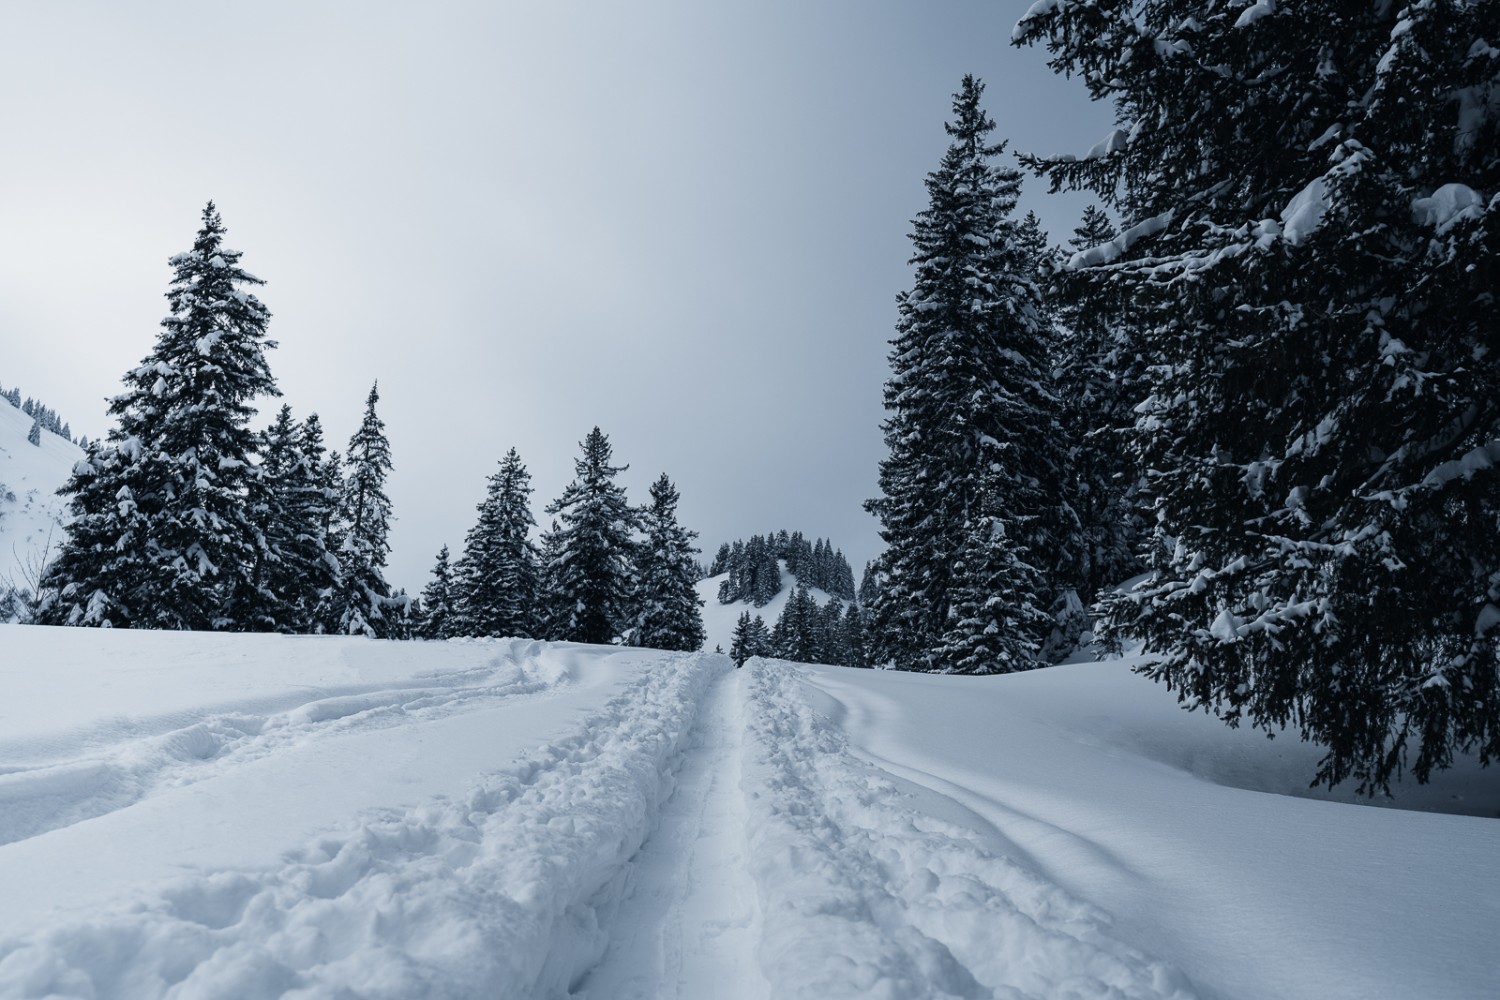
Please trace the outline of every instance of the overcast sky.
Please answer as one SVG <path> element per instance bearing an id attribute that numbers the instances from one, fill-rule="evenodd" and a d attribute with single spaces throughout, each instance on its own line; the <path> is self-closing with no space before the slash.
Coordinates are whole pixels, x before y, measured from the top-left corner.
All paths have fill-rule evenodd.
<path id="1" fill-rule="evenodd" d="M 987 107 L 1014 150 L 1081 153 L 1110 130 L 1111 113 L 1045 67 L 1043 52 L 1010 48 L 1010 31 L 1026 3 L 791 0 L 383 4 L 258 1 L 254 3 L 33 3 L 10 5 L 0 48 L 0 382 L 46 401 L 83 434 L 107 431 L 103 400 L 154 344 L 172 256 L 190 246 L 204 201 L 213 198 L 273 317 L 271 367 L 297 417 L 316 410 L 341 450 L 377 377 L 394 457 L 391 583 L 419 590 L 442 543 L 458 551 L 497 459 L 515 445 L 534 476 L 536 517 L 570 479 L 578 442 L 596 423 L 609 435 L 633 501 L 665 470 L 682 491 L 681 517 L 710 552 L 722 541 L 780 527 L 833 538 L 858 570 L 881 546 L 861 502 L 876 490 L 881 394 L 896 294 L 909 283 L 909 221 L 924 205 L 923 177 L 942 157 L 950 96 L 966 71 L 987 81 Z M 1022 200 L 1061 241 L 1086 202 L 1028 181 Z"/>

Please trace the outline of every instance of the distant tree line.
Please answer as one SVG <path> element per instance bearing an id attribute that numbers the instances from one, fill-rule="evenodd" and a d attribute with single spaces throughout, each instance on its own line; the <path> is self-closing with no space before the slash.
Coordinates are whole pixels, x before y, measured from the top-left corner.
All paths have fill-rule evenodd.
<path id="1" fill-rule="evenodd" d="M 806 585 L 799 582 L 789 597 L 774 626 L 768 628 L 762 616 L 746 611 L 739 618 L 732 636 L 729 654 L 738 666 L 754 656 L 773 657 L 801 662 L 857 667 L 867 667 L 865 617 L 858 604 L 832 597 L 820 608 Z"/>
<path id="2" fill-rule="evenodd" d="M 69 424 L 61 419 L 55 410 L 30 397 L 23 399 L 19 387 L 13 387 L 8 390 L 0 389 L 0 398 L 6 401 L 12 406 L 21 410 L 25 415 L 33 418 L 33 425 L 28 436 L 28 442 L 36 446 L 40 446 L 40 433 L 44 431 L 52 433 L 82 447 L 86 447 L 88 443 L 86 436 L 78 439 L 73 438 Z"/>
<path id="3" fill-rule="evenodd" d="M 696 534 L 677 522 L 678 491 L 664 473 L 651 485 L 647 504 L 633 508 L 615 477 L 627 467 L 612 465 L 612 449 L 606 435 L 596 426 L 581 444 L 582 456 L 575 460 L 575 479 L 545 511 L 553 520 L 537 544 L 528 538 L 535 521 L 530 508 L 530 477 L 514 448 L 509 451 L 492 477 L 476 523 L 466 536 L 463 554 L 454 562 L 446 545 L 439 551 L 431 582 L 421 595 L 415 633 L 424 638 L 511 636 L 595 643 L 617 642 L 670 650 L 698 650 L 706 639 L 697 595 Z"/>
<path id="4" fill-rule="evenodd" d="M 168 316 L 149 355 L 123 378 L 127 389 L 109 404 L 116 423 L 105 439 L 90 443 L 63 489 L 73 515 L 59 553 L 45 568 L 25 618 L 48 625 L 363 635 L 375 638 L 512 636 L 696 650 L 704 642 L 692 533 L 677 522 L 678 492 L 665 474 L 652 484 L 647 505 L 629 506 L 607 438 L 597 427 L 585 439 L 574 482 L 546 510 L 552 525 L 534 543 L 528 472 L 513 448 L 500 463 L 456 562 L 445 545 L 420 601 L 389 585 L 385 575 L 392 508 L 384 487 L 393 463 L 375 385 L 367 396 L 363 418 L 343 454 L 327 451 L 317 413 L 299 422 L 284 404 L 269 428 L 252 431 L 253 399 L 280 394 L 267 362 L 269 312 L 251 290 L 263 282 L 240 267 L 241 252 L 225 247 L 223 220 L 210 202 L 191 250 L 173 256 Z"/>
<path id="5" fill-rule="evenodd" d="M 849 601 L 856 598 L 853 571 L 841 550 L 836 550 L 831 542 L 820 538 L 810 543 L 801 533 L 783 530 L 722 544 L 706 571 L 708 577 L 729 574 L 720 586 L 718 598 L 723 605 L 745 600 L 758 607 L 765 606 L 781 589 L 781 562 L 798 583 Z"/>

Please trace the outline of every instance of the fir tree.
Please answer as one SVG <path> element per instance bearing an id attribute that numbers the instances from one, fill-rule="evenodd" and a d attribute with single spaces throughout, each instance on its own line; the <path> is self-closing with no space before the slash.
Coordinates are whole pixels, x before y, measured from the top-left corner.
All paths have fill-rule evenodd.
<path id="1" fill-rule="evenodd" d="M 948 625 L 933 659 L 934 666 L 944 672 L 970 674 L 1013 672 L 1037 666 L 1041 652 L 1041 640 L 1052 630 L 1052 620 L 1036 602 L 1038 571 L 1025 562 L 1006 537 L 1006 519 L 999 513 L 997 500 L 990 494 L 966 526 L 966 539 L 953 568 L 954 593 Z"/>
<path id="2" fill-rule="evenodd" d="M 48 576 L 45 621 L 170 629 L 207 629 L 231 626 L 234 597 L 251 588 L 260 543 L 244 502 L 256 443 L 249 424 L 256 396 L 279 394 L 266 362 L 268 311 L 248 289 L 264 282 L 239 267 L 240 253 L 223 245 L 224 226 L 212 202 L 207 205 L 192 249 L 170 259 L 175 276 L 167 294 L 170 310 L 151 353 L 125 377 L 126 392 L 112 399 L 109 412 L 118 420 L 104 448 L 96 448 L 60 492 L 70 497 L 76 524 Z"/>
<path id="3" fill-rule="evenodd" d="M 478 520 L 466 537 L 465 549 L 457 568 L 457 635 L 533 637 L 542 634 L 537 617 L 539 555 L 529 536 L 535 522 L 530 505 L 530 477 L 515 448 L 509 449 L 498 470 L 489 478 L 486 498 L 478 507 Z"/>
<path id="4" fill-rule="evenodd" d="M 1085 281 L 1069 280 L 1073 272 L 1059 271 L 1054 286 L 1055 314 L 1062 332 L 1058 361 L 1058 391 L 1063 403 L 1062 426 L 1068 430 L 1068 487 L 1070 502 L 1080 519 L 1081 537 L 1071 575 L 1082 602 L 1091 604 L 1104 588 L 1121 582 L 1139 571 L 1139 518 L 1132 505 L 1135 463 L 1127 451 L 1128 434 L 1134 422 L 1133 408 L 1140 400 L 1140 377 L 1120 305 L 1109 297 L 1107 288 L 1097 288 Z M 1091 204 L 1069 242 L 1075 255 L 1110 245 L 1116 234 L 1103 210 Z"/>
<path id="5" fill-rule="evenodd" d="M 737 621 L 732 636 L 729 654 L 737 668 L 742 667 L 746 661 L 754 655 L 752 651 L 753 635 L 750 611 L 743 611 Z"/>
<path id="6" fill-rule="evenodd" d="M 633 624 L 633 533 L 639 519 L 626 500 L 625 491 L 613 479 L 629 466 L 611 466 L 612 449 L 606 436 L 596 426 L 581 444 L 583 456 L 575 461 L 575 479 L 546 511 L 557 519 L 553 530 L 543 541 L 548 550 L 545 591 L 551 639 L 592 643 L 611 643 Z"/>
<path id="7" fill-rule="evenodd" d="M 27 437 L 27 442 L 34 446 L 40 447 L 41 422 L 39 418 L 34 419 Z"/>
<path id="8" fill-rule="evenodd" d="M 420 600 L 420 613 L 415 631 L 419 637 L 431 640 L 452 638 L 454 634 L 454 583 L 450 562 L 449 548 L 445 543 L 438 553 L 431 580 L 423 591 Z"/>
<path id="9" fill-rule="evenodd" d="M 1074 162 L 1033 161 L 1059 185 L 1089 188 L 1120 212 L 1126 228 L 1114 243 L 1074 256 L 1079 280 L 1112 289 L 1151 348 L 1148 385 L 1135 430 L 1146 499 L 1155 516 L 1147 583 L 1110 609 L 1111 628 L 1142 639 L 1154 655 L 1145 672 L 1177 690 L 1184 703 L 1271 730 L 1289 724 L 1328 749 L 1315 780 L 1381 790 L 1409 766 L 1420 782 L 1466 748 L 1488 763 L 1500 752 L 1500 381 L 1494 310 L 1500 225 L 1500 59 L 1500 4 L 1443 0 L 1407 5 L 1309 2 L 1201 8 L 1187 18 L 1182 3 L 1144 0 L 1132 5 L 1037 4 L 1017 28 L 1018 43 L 1046 43 L 1056 70 L 1079 74 L 1094 97 L 1114 101 L 1125 123 L 1101 156 Z"/>
<path id="10" fill-rule="evenodd" d="M 324 438 L 319 414 L 311 413 L 302 424 L 299 448 L 306 475 L 305 489 L 298 492 L 295 501 L 299 509 L 295 519 L 302 533 L 298 540 L 298 558 L 293 561 L 289 572 L 299 578 L 289 581 L 287 593 L 296 592 L 297 613 L 305 631 L 316 632 L 337 631 L 337 616 L 333 609 L 342 585 L 342 567 L 337 555 L 343 537 L 336 534 L 338 508 L 342 497 L 341 459 L 338 453 L 325 454 Z"/>
<path id="11" fill-rule="evenodd" d="M 1004 148 L 986 140 L 994 125 L 979 105 L 984 86 L 967 76 L 953 102 L 954 118 L 946 127 L 953 140 L 939 168 L 926 178 L 931 203 L 913 224 L 915 286 L 899 299 L 900 319 L 890 358 L 893 372 L 885 387 L 887 456 L 880 468 L 881 495 L 866 505 L 880 520 L 888 548 L 881 562 L 884 583 L 872 602 L 872 656 L 906 670 L 942 668 L 937 656 L 949 627 L 956 595 L 953 569 L 985 489 L 992 490 L 1006 519 L 1006 538 L 1042 573 L 1025 579 L 1041 591 L 1025 595 L 1028 603 L 1046 606 L 1055 598 L 1054 569 L 1062 563 L 1064 538 L 1077 527 L 1070 508 L 1055 494 L 1063 475 L 1055 401 L 1050 388 L 1050 336 L 1026 250 L 1010 217 L 1019 189 L 1020 173 L 993 162 Z M 1041 642 L 1047 631 L 1022 639 Z"/>
<path id="12" fill-rule="evenodd" d="M 397 618 L 387 613 L 397 609 L 383 573 L 389 549 L 387 540 L 392 507 L 384 491 L 385 478 L 393 466 L 383 423 L 375 411 L 379 398 L 377 382 L 370 390 L 362 423 L 351 438 L 347 453 L 348 474 L 343 487 L 342 508 L 343 531 L 339 556 L 343 568 L 338 605 L 338 633 L 363 634 L 373 638 L 395 637 Z"/>
<path id="13" fill-rule="evenodd" d="M 676 514 L 680 495 L 664 473 L 650 488 L 651 502 L 639 512 L 645 536 L 640 549 L 637 584 L 639 609 L 634 638 L 637 645 L 668 650 L 693 651 L 701 648 L 706 639 L 700 609 L 702 604 L 696 593 L 693 554 L 700 551 L 691 544 L 698 534 L 679 526 Z"/>

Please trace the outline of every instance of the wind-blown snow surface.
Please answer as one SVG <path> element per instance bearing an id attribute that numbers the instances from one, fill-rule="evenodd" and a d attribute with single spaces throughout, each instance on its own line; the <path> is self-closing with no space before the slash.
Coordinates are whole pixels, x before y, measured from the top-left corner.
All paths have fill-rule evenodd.
<path id="1" fill-rule="evenodd" d="M 721 656 L 512 641 L 383 644 L 359 639 L 123 632 L 0 626 L 0 997 L 459 997 L 764 1000 L 771 997 L 1453 998 L 1491 995 L 1500 927 L 1500 823 L 1491 818 L 1388 809 L 1272 794 L 1301 784 L 1317 752 L 1180 712 L 1167 694 L 1114 660 L 989 679 L 916 676 L 754 660 L 738 672 Z M 1471 811 L 1490 811 L 1497 782 L 1469 773 L 1428 793 L 1427 805 L 1461 788 Z"/>
<path id="2" fill-rule="evenodd" d="M 67 481 L 74 465 L 85 455 L 81 449 L 61 436 L 43 430 L 39 445 L 31 445 L 27 440 L 33 421 L 19 409 L 0 399 L 0 592 L 11 586 L 30 590 L 43 561 L 62 542 L 66 503 L 55 491 Z"/>

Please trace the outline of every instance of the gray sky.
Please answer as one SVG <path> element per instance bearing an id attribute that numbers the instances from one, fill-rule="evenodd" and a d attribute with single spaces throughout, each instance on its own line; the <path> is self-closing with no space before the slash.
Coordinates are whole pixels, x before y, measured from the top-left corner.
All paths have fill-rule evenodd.
<path id="1" fill-rule="evenodd" d="M 710 552 L 721 541 L 781 527 L 834 538 L 858 569 L 881 545 L 861 502 L 875 491 L 883 383 L 896 294 L 909 283 L 909 221 L 924 205 L 923 177 L 942 156 L 950 97 L 966 71 L 987 81 L 987 106 L 1013 149 L 1081 153 L 1109 131 L 1111 114 L 1045 68 L 1043 53 L 1008 46 L 1025 2 L 903 3 L 863 0 L 363 4 L 263 1 L 250 5 L 187 3 L 28 3 L 9 6 L 0 51 L 0 381 L 43 399 L 90 437 L 107 430 L 102 401 L 154 343 L 170 273 L 166 258 L 190 246 L 204 201 L 213 198 L 273 314 L 271 367 L 297 416 L 317 410 L 339 449 L 356 425 L 370 381 L 379 378 L 394 459 L 391 582 L 419 590 L 442 543 L 458 549 L 498 458 L 514 444 L 534 475 L 536 517 L 571 477 L 578 441 L 597 423 L 609 434 L 633 501 L 665 470 L 682 491 L 681 517 Z M 1069 233 L 1086 202 L 1029 180 L 1023 198 L 1058 241 Z"/>

